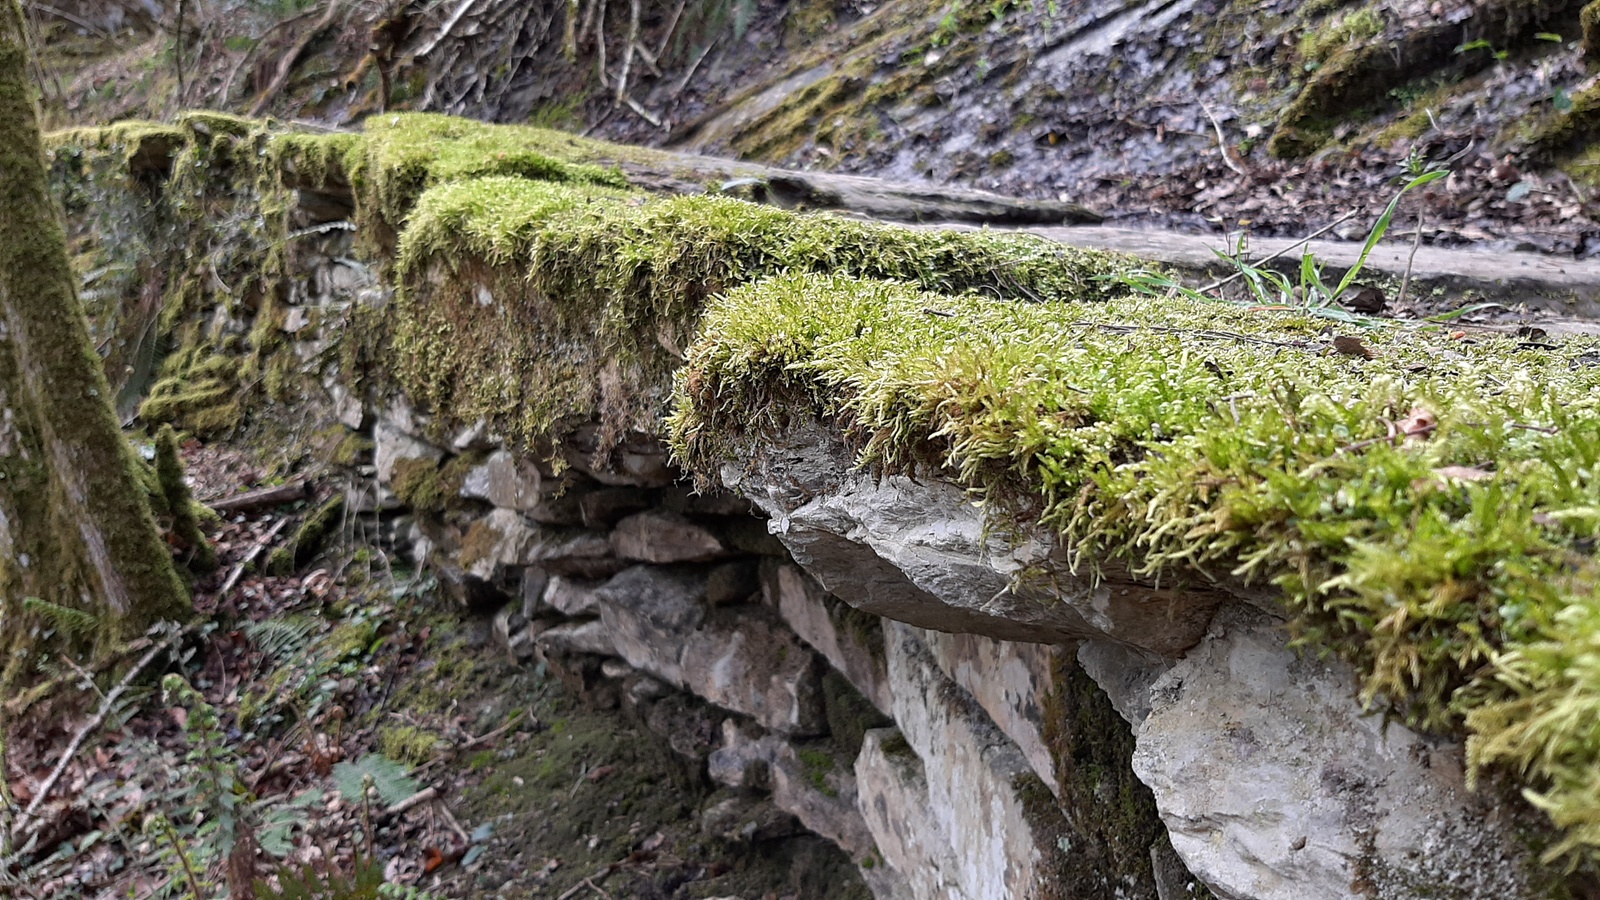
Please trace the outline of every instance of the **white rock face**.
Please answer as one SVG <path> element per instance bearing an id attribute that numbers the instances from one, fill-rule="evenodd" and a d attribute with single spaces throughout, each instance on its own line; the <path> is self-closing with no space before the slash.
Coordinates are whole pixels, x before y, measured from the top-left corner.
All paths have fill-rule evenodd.
<path id="1" fill-rule="evenodd" d="M 1221 897 L 1255 900 L 1340 900 L 1357 897 L 1403 900 L 1441 897 L 1516 898 L 1532 896 L 1521 874 L 1530 865 L 1508 820 L 1464 787 L 1460 745 L 1427 739 L 1359 708 L 1355 675 L 1347 665 L 1301 657 L 1286 647 L 1286 632 L 1260 613 L 1239 611 L 1220 618 L 1213 635 L 1153 684 L 1149 714 L 1138 731 L 1134 770 L 1152 789 L 1174 846 L 1187 865 Z"/>
<path id="2" fill-rule="evenodd" d="M 1027 809 L 1022 790 L 1038 785 L 1037 777 L 1017 746 L 1006 738 L 971 697 L 944 675 L 913 629 L 898 623 L 886 627 L 894 717 L 906 746 L 898 754 L 884 748 L 881 730 L 873 732 L 856 764 L 861 810 L 881 851 L 919 897 L 944 897 L 977 900 L 1047 896 L 1049 867 L 1063 853 L 1048 835 L 1065 823 L 1039 821 L 1040 814 L 1057 815 L 1053 810 Z"/>
<path id="3" fill-rule="evenodd" d="M 1059 791 L 1057 772 L 1044 738 L 1044 713 L 1047 696 L 1054 690 L 1054 666 L 1058 654 L 1071 654 L 1071 647 L 1001 641 L 978 635 L 955 635 L 923 630 L 919 636 L 942 672 L 969 693 L 1000 730 L 1015 743 L 1032 768 L 1053 792 Z"/>

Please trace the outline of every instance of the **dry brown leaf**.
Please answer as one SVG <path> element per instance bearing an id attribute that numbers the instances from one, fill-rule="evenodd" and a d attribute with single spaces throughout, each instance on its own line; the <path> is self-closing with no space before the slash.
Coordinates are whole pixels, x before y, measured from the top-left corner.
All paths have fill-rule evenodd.
<path id="1" fill-rule="evenodd" d="M 1414 407 L 1406 417 L 1399 421 L 1396 426 L 1399 434 L 1404 436 L 1407 442 L 1416 439 L 1424 438 L 1432 433 L 1437 427 L 1437 419 L 1435 415 L 1422 407 Z"/>
<path id="2" fill-rule="evenodd" d="M 1339 335 L 1334 337 L 1332 341 L 1333 348 L 1342 355 L 1367 359 L 1373 359 L 1378 355 L 1363 343 L 1360 339 L 1352 336 Z"/>

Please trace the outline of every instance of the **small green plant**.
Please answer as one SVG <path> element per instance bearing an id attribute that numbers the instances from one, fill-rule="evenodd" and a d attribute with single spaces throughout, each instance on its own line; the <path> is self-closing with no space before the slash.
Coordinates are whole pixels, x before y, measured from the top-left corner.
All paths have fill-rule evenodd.
<path id="1" fill-rule="evenodd" d="M 1503 49 L 1496 49 L 1487 39 L 1477 39 L 1455 47 L 1453 53 L 1460 55 L 1479 50 L 1487 50 L 1496 61 L 1502 61 L 1508 58 L 1510 51 Z"/>
<path id="2" fill-rule="evenodd" d="M 1245 261 L 1242 242 L 1233 252 L 1215 251 L 1217 256 L 1238 270 L 1230 280 L 1242 280 L 1253 305 L 1286 307 L 1303 310 L 1312 314 L 1345 321 L 1354 321 L 1358 318 L 1338 304 L 1338 300 L 1360 275 L 1371 252 L 1388 231 L 1401 201 L 1409 191 L 1449 175 L 1448 171 L 1421 163 L 1422 170 L 1413 172 L 1419 158 L 1414 153 L 1404 165 L 1408 179 L 1392 199 L 1371 230 L 1356 261 L 1336 284 L 1330 286 L 1322 276 L 1323 266 L 1309 250 L 1302 251 L 1299 269 L 1295 277 Z M 1206 290 L 1187 287 L 1167 274 L 1142 270 L 1105 276 L 1145 295 L 1179 294 L 1200 301 L 1215 301 L 1219 299 Z"/>

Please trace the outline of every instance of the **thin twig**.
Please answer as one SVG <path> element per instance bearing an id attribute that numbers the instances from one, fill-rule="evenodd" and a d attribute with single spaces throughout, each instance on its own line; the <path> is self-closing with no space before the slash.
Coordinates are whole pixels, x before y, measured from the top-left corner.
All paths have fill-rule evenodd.
<path id="1" fill-rule="evenodd" d="M 287 524 L 292 518 L 287 516 L 278 521 L 268 532 L 232 570 L 218 592 L 218 598 L 225 596 L 238 582 L 247 566 L 253 562 Z"/>
<path id="2" fill-rule="evenodd" d="M 124 676 L 118 684 L 106 695 L 97 712 L 76 734 L 63 753 L 56 766 L 22 814 L 25 818 L 31 819 L 56 785 L 88 736 L 103 725 L 117 700 L 126 692 L 141 672 L 164 650 L 170 647 L 175 637 L 170 637 L 149 649 Z"/>
<path id="3" fill-rule="evenodd" d="M 1237 174 L 1247 176 L 1248 172 L 1243 166 L 1234 160 L 1227 145 L 1226 139 L 1219 121 L 1212 112 L 1208 104 L 1202 104 L 1202 108 L 1213 126 L 1224 163 Z"/>
<path id="4" fill-rule="evenodd" d="M 687 0 L 678 0 L 674 11 L 670 17 L 657 48 L 652 55 L 652 62 L 657 63 L 663 57 L 674 34 L 686 6 Z"/>
<path id="5" fill-rule="evenodd" d="M 593 875 L 585 878 L 559 896 L 555 900 L 571 900 L 587 887 L 597 889 L 592 879 L 598 879 L 602 881 L 622 865 L 616 861 L 603 867 Z"/>
<path id="6" fill-rule="evenodd" d="M 394 816 L 402 814 L 418 806 L 432 801 L 438 798 L 438 791 L 436 787 L 428 787 L 386 808 L 382 813 L 386 816 Z"/>
<path id="7" fill-rule="evenodd" d="M 1298 247 L 1305 245 L 1354 217 L 1357 213 L 1350 211 L 1333 222 L 1263 258 L 1256 261 L 1252 266 L 1256 268 L 1281 257 Z M 1199 289 L 1199 293 L 1205 293 L 1215 290 L 1243 277 L 1246 273 L 1242 270 Z"/>

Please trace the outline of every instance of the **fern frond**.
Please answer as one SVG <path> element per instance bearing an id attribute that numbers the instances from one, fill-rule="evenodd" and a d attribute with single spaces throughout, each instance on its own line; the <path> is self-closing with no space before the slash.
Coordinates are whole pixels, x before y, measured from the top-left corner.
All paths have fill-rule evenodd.
<path id="1" fill-rule="evenodd" d="M 409 776 L 406 766 L 379 753 L 370 753 L 353 762 L 343 762 L 334 766 L 332 773 L 338 790 L 345 799 L 359 803 L 365 795 L 366 779 L 370 777 L 381 801 L 387 805 L 392 805 L 413 795 L 419 790 L 417 782 Z"/>
<path id="2" fill-rule="evenodd" d="M 247 623 L 243 629 L 246 635 L 264 655 L 281 665 L 303 657 L 322 621 L 312 616 L 299 615 L 276 619 L 271 619 Z"/>
<path id="3" fill-rule="evenodd" d="M 71 637 L 84 637 L 95 633 L 99 619 L 91 613 L 81 610 L 62 606 L 34 597 L 26 597 L 23 602 L 23 608 L 27 611 L 38 615 L 53 629 L 64 636 Z"/>

